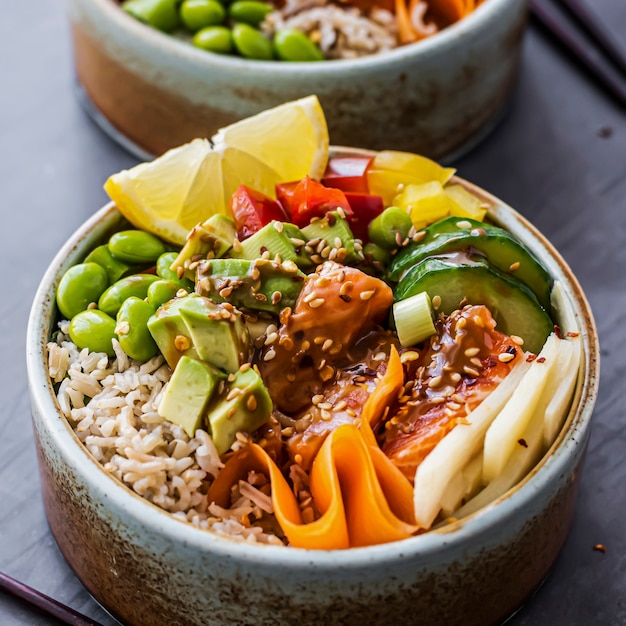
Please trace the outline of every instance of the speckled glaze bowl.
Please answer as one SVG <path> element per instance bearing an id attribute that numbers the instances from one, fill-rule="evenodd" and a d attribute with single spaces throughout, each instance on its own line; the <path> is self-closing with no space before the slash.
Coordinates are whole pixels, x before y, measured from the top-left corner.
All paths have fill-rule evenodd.
<path id="1" fill-rule="evenodd" d="M 148 503 L 105 472 L 83 447 L 59 409 L 47 372 L 46 344 L 56 322 L 55 289 L 63 272 L 81 259 L 122 222 L 115 206 L 108 204 L 77 230 L 52 262 L 36 294 L 28 326 L 27 359 L 32 409 L 45 508 L 51 530 L 62 552 L 84 585 L 108 610 L 125 624 L 170 626 L 255 624 L 430 625 L 463 626 L 496 624 L 517 610 L 545 578 L 564 541 L 571 522 L 597 389 L 599 370 L 597 334 L 590 308 L 575 277 L 554 248 L 530 223 L 501 201 L 464 181 L 460 181 L 490 205 L 489 218 L 511 231 L 540 257 L 551 275 L 563 283 L 581 331 L 584 356 L 572 405 L 561 432 L 546 456 L 525 479 L 498 500 L 466 518 L 420 536 L 384 545 L 339 551 L 317 551 L 241 543 L 192 526 Z"/>
<path id="2" fill-rule="evenodd" d="M 75 65 L 82 100 L 96 120 L 119 141 L 140 156 L 154 155 L 198 137 L 210 137 L 218 128 L 278 104 L 316 93 L 324 109 L 334 143 L 376 149 L 389 148 L 414 151 L 437 159 L 453 157 L 470 148 L 492 128 L 501 115 L 514 84 L 526 18 L 527 0 L 486 0 L 473 14 L 433 37 L 387 52 L 359 59 L 305 63 L 263 62 L 211 54 L 145 26 L 124 13 L 112 0 L 67 0 L 72 30 Z"/>

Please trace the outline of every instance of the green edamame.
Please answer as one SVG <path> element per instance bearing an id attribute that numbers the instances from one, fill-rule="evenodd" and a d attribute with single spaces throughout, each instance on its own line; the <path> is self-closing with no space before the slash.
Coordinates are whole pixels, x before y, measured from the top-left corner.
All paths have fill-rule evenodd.
<path id="1" fill-rule="evenodd" d="M 118 312 L 123 302 L 129 297 L 134 296 L 141 298 L 145 298 L 150 284 L 158 280 L 160 277 L 150 274 L 138 274 L 123 278 L 112 285 L 101 295 L 98 301 L 98 308 L 104 312 L 111 316 L 115 316 Z"/>
<path id="2" fill-rule="evenodd" d="M 97 302 L 103 292 L 107 289 L 109 282 L 106 270 L 96 263 L 86 262 L 74 266 L 68 269 L 61 279 L 57 288 L 56 297 L 57 305 L 61 313 L 66 319 L 70 319 L 88 307 L 93 302 Z"/>
<path id="3" fill-rule="evenodd" d="M 156 266 L 156 273 L 160 278 L 177 283 L 179 288 L 183 288 L 190 292 L 194 290 L 194 282 L 184 277 L 179 278 L 178 273 L 174 270 L 170 269 L 172 264 L 178 257 L 178 252 L 166 252 L 157 259 Z"/>
<path id="4" fill-rule="evenodd" d="M 321 51 L 304 32 L 294 28 L 284 28 L 275 33 L 274 40 L 274 48 L 276 52 L 276 56 L 283 61 L 299 62 L 322 61 L 324 57 Z"/>
<path id="5" fill-rule="evenodd" d="M 398 239 L 402 240 L 407 237 L 408 233 L 412 226 L 412 221 L 409 215 L 402 209 L 393 206 L 387 208 L 370 223 L 368 229 L 368 233 L 370 241 L 388 250 L 398 247 Z"/>
<path id="6" fill-rule="evenodd" d="M 107 244 L 96 247 L 86 258 L 84 262 L 91 262 L 96 263 L 105 269 L 108 276 L 109 284 L 112 284 L 121 278 L 131 270 L 131 266 L 115 258 L 111 254 Z"/>
<path id="7" fill-rule="evenodd" d="M 160 255 L 166 251 L 165 244 L 157 237 L 147 232 L 139 230 L 127 230 L 115 233 L 109 240 L 108 244 L 109 250 L 113 257 L 125 263 L 140 265 L 149 265 L 154 263 Z"/>
<path id="8" fill-rule="evenodd" d="M 81 349 L 86 348 L 90 351 L 95 352 L 104 352 L 110 356 L 114 356 L 112 341 L 116 336 L 115 331 L 116 324 L 114 319 L 102 311 L 93 309 L 82 311 L 74 316 L 70 322 L 69 329 L 70 339 Z"/>
<path id="9" fill-rule="evenodd" d="M 270 4 L 256 0 L 236 0 L 230 5 L 228 13 L 230 19 L 236 22 L 249 24 L 250 26 L 257 27 L 262 23 L 267 15 L 273 11 L 273 8 Z"/>
<path id="10" fill-rule="evenodd" d="M 122 5 L 123 10 L 132 16 L 154 28 L 166 32 L 171 32 L 178 26 L 179 20 L 177 6 L 177 0 L 126 0 Z"/>
<path id="11" fill-rule="evenodd" d="M 272 43 L 265 35 L 248 24 L 242 23 L 237 23 L 232 30 L 232 36 L 235 48 L 241 56 L 251 59 L 260 60 L 273 60 L 273 50 Z"/>
<path id="12" fill-rule="evenodd" d="M 117 315 L 117 323 L 115 329 L 121 347 L 130 358 L 141 361 L 147 361 L 158 353 L 158 349 L 147 327 L 148 320 L 154 313 L 155 309 L 147 302 L 140 298 L 131 296 L 123 302 Z"/>
<path id="13" fill-rule="evenodd" d="M 181 287 L 180 283 L 170 280 L 159 280 L 150 284 L 147 293 L 147 298 L 149 303 L 155 310 L 163 304 L 174 298 L 180 289 Z"/>
<path id="14" fill-rule="evenodd" d="M 213 26 L 200 29 L 193 38 L 193 44 L 197 47 L 207 51 L 219 54 L 228 54 L 234 51 L 234 46 L 230 29 L 224 26 Z"/>
<path id="15" fill-rule="evenodd" d="M 197 31 L 208 26 L 218 25 L 223 23 L 226 17 L 226 11 L 221 3 L 216 0 L 184 0 L 180 8 L 180 16 L 182 21 L 186 28 L 193 32 Z"/>

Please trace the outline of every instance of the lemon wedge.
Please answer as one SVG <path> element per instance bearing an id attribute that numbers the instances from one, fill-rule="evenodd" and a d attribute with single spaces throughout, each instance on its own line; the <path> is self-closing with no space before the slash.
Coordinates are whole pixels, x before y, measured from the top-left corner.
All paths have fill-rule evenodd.
<path id="1" fill-rule="evenodd" d="M 300 180 L 307 175 L 318 180 L 323 176 L 328 160 L 329 137 L 325 116 L 317 96 L 312 95 L 298 100 L 286 103 L 235 123 L 218 131 L 212 138 L 216 151 L 229 147 L 236 148 L 253 156 L 276 172 L 282 182 Z"/>
<path id="2" fill-rule="evenodd" d="M 221 156 L 215 153 L 207 140 L 197 139 L 189 143 L 169 151 L 153 161 L 141 164 L 113 175 L 106 181 L 104 188 L 119 210 L 135 227 L 143 229 L 173 243 L 182 244 L 191 228 L 214 212 L 225 213 L 224 191 L 221 182 Z"/>
<path id="3" fill-rule="evenodd" d="M 105 190 L 123 215 L 136 227 L 148 231 L 174 244 L 183 245 L 190 229 L 216 213 L 229 214 L 228 203 L 232 194 L 240 184 L 244 184 L 275 198 L 275 183 L 298 180 L 307 175 L 319 179 L 323 175 L 328 158 L 329 139 L 324 113 L 316 96 L 310 96 L 268 110 L 219 130 L 211 142 L 205 139 L 196 139 L 189 143 L 169 151 L 151 162 L 141 164 L 113 175 L 105 183 Z"/>

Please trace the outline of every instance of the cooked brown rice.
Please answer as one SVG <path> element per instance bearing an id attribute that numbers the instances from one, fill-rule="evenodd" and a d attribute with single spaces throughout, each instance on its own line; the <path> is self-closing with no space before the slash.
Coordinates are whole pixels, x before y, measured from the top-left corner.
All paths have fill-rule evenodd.
<path id="1" fill-rule="evenodd" d="M 258 526 L 249 526 L 248 517 L 258 518 L 273 513 L 271 499 L 252 484 L 240 480 L 238 497 L 228 511 L 214 504 L 209 505 L 206 498 L 207 480 L 217 475 L 223 465 L 208 433 L 199 429 L 191 440 L 181 427 L 162 418 L 156 410 L 172 373 L 161 355 L 143 363 L 131 361 L 114 339 L 115 358 L 111 358 L 103 353 L 89 353 L 87 349 L 80 350 L 68 338 L 68 321 L 59 323 L 60 330 L 53 341 L 48 344 L 48 367 L 51 380 L 58 385 L 57 394 L 59 407 L 80 440 L 103 468 L 148 501 L 193 525 L 246 541 L 283 544 L 278 537 Z M 233 447 L 241 446 L 243 442 L 239 439 Z"/>

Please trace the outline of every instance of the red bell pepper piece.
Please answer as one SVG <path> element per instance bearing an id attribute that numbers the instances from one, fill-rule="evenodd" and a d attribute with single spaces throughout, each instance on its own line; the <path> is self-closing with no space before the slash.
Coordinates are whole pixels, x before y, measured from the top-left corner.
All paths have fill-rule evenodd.
<path id="1" fill-rule="evenodd" d="M 281 197 L 284 209 L 290 214 L 292 222 L 300 227 L 307 226 L 313 217 L 323 217 L 326 213 L 341 208 L 348 218 L 352 214 L 352 210 L 343 191 L 326 187 L 320 183 L 307 176 L 298 182 L 293 189 L 287 189 Z"/>
<path id="2" fill-rule="evenodd" d="M 368 193 L 369 191 L 366 173 L 373 157 L 357 156 L 350 157 L 334 157 L 329 160 L 325 173 L 322 179 L 322 183 L 328 187 L 338 188 L 345 192 Z"/>
<path id="3" fill-rule="evenodd" d="M 383 212 L 384 206 L 382 197 L 363 193 L 356 193 L 346 192 L 345 195 L 354 213 L 348 217 L 348 222 L 355 237 L 360 239 L 365 243 L 369 242 L 368 230 L 368 226 L 373 219 Z"/>
<path id="4" fill-rule="evenodd" d="M 280 204 L 268 196 L 245 185 L 240 185 L 231 197 L 229 204 L 237 229 L 238 237 L 241 241 L 252 235 L 273 220 L 284 221 L 289 221 L 288 217 Z"/>

